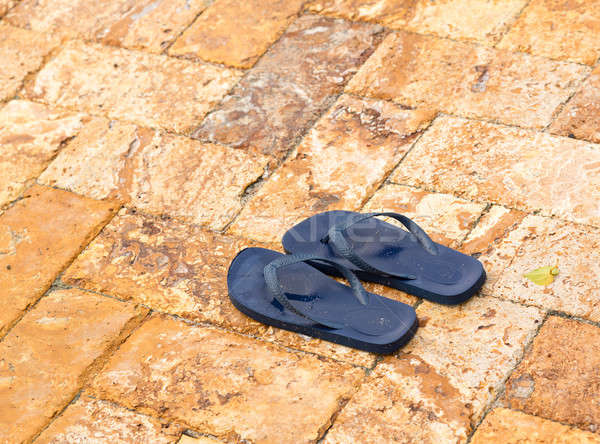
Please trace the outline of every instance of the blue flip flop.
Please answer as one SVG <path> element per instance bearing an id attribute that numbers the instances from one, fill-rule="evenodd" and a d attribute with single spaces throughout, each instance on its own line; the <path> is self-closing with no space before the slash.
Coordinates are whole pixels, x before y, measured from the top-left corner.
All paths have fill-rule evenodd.
<path id="1" fill-rule="evenodd" d="M 477 259 L 436 243 L 414 222 L 401 214 L 386 212 L 364 214 L 346 211 L 331 211 L 318 214 L 303 221 L 286 232 L 282 240 L 283 246 L 287 253 L 319 256 L 329 261 L 310 261 L 311 265 L 328 274 L 339 275 L 332 262 L 348 268 L 362 280 L 379 283 L 435 302 L 450 305 L 464 302 L 476 293 L 484 283 L 486 275 L 482 265 Z M 387 216 L 400 221 L 409 231 L 404 230 L 374 217 Z"/>
<path id="2" fill-rule="evenodd" d="M 244 314 L 262 323 L 370 352 L 385 354 L 392 353 L 411 339 L 417 329 L 418 323 L 414 307 L 367 292 L 358 279 L 349 269 L 333 261 L 313 255 L 287 255 L 261 248 L 248 248 L 241 251 L 233 260 L 230 266 L 227 279 L 229 296 L 234 306 Z M 327 262 L 349 281 L 350 287 L 338 282 L 306 263 L 315 260 Z"/>

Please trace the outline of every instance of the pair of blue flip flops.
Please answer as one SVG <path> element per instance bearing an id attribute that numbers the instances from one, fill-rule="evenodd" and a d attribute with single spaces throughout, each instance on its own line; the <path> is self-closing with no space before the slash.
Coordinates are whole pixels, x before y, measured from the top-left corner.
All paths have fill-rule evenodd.
<path id="1" fill-rule="evenodd" d="M 405 216 L 395 213 L 359 213 L 344 211 L 330 211 L 313 216 L 296 225 L 285 234 L 282 241 L 286 254 L 260 248 L 242 249 L 231 263 L 228 274 L 228 288 L 231 301 L 243 313 L 262 323 L 367 351 L 379 353 L 391 353 L 410 340 L 416 331 L 418 324 L 415 308 L 403 303 L 368 292 L 363 287 L 360 280 L 380 283 L 435 302 L 449 305 L 464 302 L 477 292 L 485 280 L 485 271 L 477 259 L 436 243 L 414 222 Z M 385 215 L 401 222 L 408 231 L 376 218 Z M 330 278 L 326 274 L 342 276 L 348 280 L 350 287 Z"/>

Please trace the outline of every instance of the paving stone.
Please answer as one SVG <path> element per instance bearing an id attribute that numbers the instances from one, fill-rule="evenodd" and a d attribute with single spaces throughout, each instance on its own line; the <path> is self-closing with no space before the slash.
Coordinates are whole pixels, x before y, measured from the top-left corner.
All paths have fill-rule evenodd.
<path id="1" fill-rule="evenodd" d="M 243 248 L 260 245 L 254 242 L 237 237 L 222 235 L 192 226 L 133 214 L 129 211 L 123 211 L 104 229 L 63 275 L 62 279 L 66 283 L 141 303 L 160 311 L 178 315 L 197 322 L 208 322 L 290 347 L 316 353 L 367 367 L 373 364 L 375 355 L 260 324 L 237 311 L 228 298 L 226 278 L 229 265 L 237 253 Z M 404 293 L 381 286 L 377 288 L 367 286 L 368 290 L 405 302 L 414 303 L 416 298 L 403 297 Z M 280 246 L 261 244 L 266 248 L 282 251 Z"/>
<path id="2" fill-rule="evenodd" d="M 514 231 L 527 214 L 517 210 L 513 210 L 494 204 L 481 218 L 475 227 L 469 234 L 460 248 L 463 253 L 472 255 L 482 262 L 487 276 L 486 281 L 480 292 L 486 295 L 490 295 L 492 289 L 504 270 L 510 263 L 524 239 L 521 237 L 526 233 Z"/>
<path id="3" fill-rule="evenodd" d="M 260 178 L 267 164 L 266 157 L 212 144 L 206 144 L 187 138 L 96 117 L 81 132 L 58 156 L 39 179 L 43 183 L 67 189 L 98 199 L 110 198 L 116 199 L 153 214 L 165 214 L 178 217 L 216 229 L 222 229 L 241 209 L 241 198 L 246 188 Z"/>
<path id="4" fill-rule="evenodd" d="M 522 51 L 557 59 L 564 59 L 592 65 L 600 55 L 600 48 L 598 44 L 600 37 L 600 0 L 574 0 L 566 2 L 561 0 L 532 0 L 502 40 L 499 46 L 513 51 Z"/>
<path id="5" fill-rule="evenodd" d="M 600 443 L 600 436 L 591 433 L 566 426 L 559 423 L 504 408 L 495 408 L 486 417 L 473 436 L 471 443 L 476 444 L 595 444 Z"/>
<path id="6" fill-rule="evenodd" d="M 600 321 L 600 300 L 597 296 L 600 290 L 600 286 L 594 276 L 600 275 L 600 229 L 575 225 L 570 223 L 538 216 L 528 216 L 519 226 L 512 238 L 524 240 L 515 253 L 512 245 L 508 244 L 506 256 L 514 252 L 512 261 L 507 267 L 493 290 L 494 296 L 506 298 L 522 303 L 560 311 L 591 320 Z M 557 265 L 560 271 L 553 283 L 547 286 L 539 286 L 522 276 L 528 272 L 547 265 Z"/>
<path id="7" fill-rule="evenodd" d="M 7 15 L 6 20 L 17 26 L 67 38 L 81 38 L 100 41 L 107 44 L 137 48 L 156 53 L 165 49 L 209 4 L 209 0 L 113 0 L 98 2 L 91 2 L 84 0 L 24 0 Z"/>
<path id="8" fill-rule="evenodd" d="M 116 352 L 92 384 L 92 390 L 107 399 L 117 400 L 125 406 L 160 414 L 162 418 L 179 420 L 192 427 L 212 435 L 237 441 L 295 443 L 314 442 L 329 424 L 332 416 L 352 393 L 364 374 L 362 370 L 311 355 L 292 353 L 282 348 L 247 337 L 207 327 L 194 327 L 168 317 L 155 316 L 141 326 Z"/>
<path id="9" fill-rule="evenodd" d="M 412 145 L 416 136 L 429 122 L 434 114 L 429 110 L 406 110 L 388 102 L 362 99 L 343 95 L 310 131 L 297 149 L 248 202 L 230 229 L 233 233 L 264 241 L 278 241 L 287 230 L 305 218 L 319 212 L 338 209 L 357 210 L 381 183 Z"/>
<path id="10" fill-rule="evenodd" d="M 424 229 L 432 238 L 436 242 L 455 248 L 465 237 L 485 208 L 485 204 L 471 202 L 446 194 L 432 193 L 410 187 L 392 184 L 385 186 L 375 193 L 361 212 L 391 211 L 400 213 L 412 219 Z M 394 221 L 390 218 L 389 223 L 399 224 Z"/>
<path id="11" fill-rule="evenodd" d="M 476 423 L 486 407 L 496 396 L 506 378 L 522 356 L 523 350 L 533 337 L 544 314 L 535 307 L 526 307 L 491 297 L 474 297 L 466 303 L 458 306 L 445 306 L 424 301 L 416 310 L 420 322 L 419 329 L 414 337 L 401 351 L 417 357 L 428 373 L 428 377 L 434 376 L 447 379 L 449 385 L 455 389 L 457 394 L 451 397 L 464 403 L 469 408 L 471 423 Z"/>
<path id="12" fill-rule="evenodd" d="M 43 63 L 45 58 L 59 43 L 58 39 L 52 37 L 27 30 L 16 28 L 0 22 L 0 102 L 8 99 L 15 95 L 20 88 L 27 75 L 37 70 Z"/>
<path id="13" fill-rule="evenodd" d="M 346 83 L 369 56 L 382 37 L 383 30 L 380 26 L 336 20 L 310 15 L 304 15 L 294 22 L 280 38 L 222 102 L 219 108 L 208 116 L 194 134 L 198 139 L 227 144 L 240 148 L 256 150 L 265 154 L 272 154 L 279 159 L 285 155 L 295 142 L 314 121 L 330 104 Z"/>
<path id="14" fill-rule="evenodd" d="M 109 402 L 94 399 L 84 395 L 71 405 L 36 439 L 35 443 L 46 444 L 104 442 L 117 444 L 134 443 L 151 443 L 164 444 L 177 442 L 179 437 L 184 430 L 182 426 L 164 423 L 144 415 L 139 414 Z"/>
<path id="15" fill-rule="evenodd" d="M 576 138 L 588 140 L 596 143 L 600 143 L 600 67 L 595 69 L 573 98 L 570 100 L 550 127 L 550 131 L 553 133 Z"/>
<path id="16" fill-rule="evenodd" d="M 18 318 L 21 312 L 34 302 L 47 290 L 58 275 L 96 234 L 111 217 L 115 208 L 111 202 L 99 202 L 66 192 L 45 187 L 34 186 L 26 192 L 24 197 L 0 216 L 0 336 Z"/>
<path id="17" fill-rule="evenodd" d="M 542 327 L 530 350 L 507 382 L 504 400 L 508 406 L 535 415 L 573 425 L 596 433 L 600 432 L 600 384 L 598 376 L 600 349 L 600 328 L 595 326 L 573 320 L 550 316 Z"/>
<path id="18" fill-rule="evenodd" d="M 408 106 L 434 106 L 443 111 L 467 117 L 490 119 L 504 123 L 527 127 L 542 128 L 549 124 L 557 107 L 568 99 L 589 72 L 589 68 L 576 64 L 553 61 L 524 54 L 512 53 L 487 47 L 404 32 L 389 34 L 348 85 L 347 90 L 361 95 L 392 100 Z"/>
<path id="19" fill-rule="evenodd" d="M 427 0 L 407 1 L 388 0 L 313 0 L 307 6 L 308 10 L 317 13 L 354 20 L 373 21 L 394 29 L 406 29 L 426 34 L 431 34 L 458 39 L 476 40 L 488 43 L 493 43 L 498 39 L 527 2 L 523 0 L 512 0 L 499 2 L 494 0 L 454 0 L 439 2 L 434 2 Z"/>
<path id="20" fill-rule="evenodd" d="M 195 126 L 219 101 L 238 80 L 241 73 L 234 70 L 157 55 L 74 41 L 66 43 L 61 51 L 44 67 L 32 82 L 27 85 L 27 92 L 30 97 L 50 103 L 91 113 L 134 122 L 144 126 L 161 127 L 178 132 L 185 133 Z"/>
<path id="21" fill-rule="evenodd" d="M 445 116 L 437 119 L 426 133 L 422 136 L 392 177 L 394 182 L 450 193 L 473 200 L 493 202 L 529 212 L 539 211 L 544 215 L 553 215 L 579 223 L 600 224 L 600 216 L 597 203 L 600 198 L 600 146 L 580 141 L 509 127 Z"/>
<path id="22" fill-rule="evenodd" d="M 43 105 L 21 100 L 13 100 L 0 109 L 0 144 L 2 148 L 0 152 L 0 207 L 14 200 L 42 172 L 60 149 L 63 143 L 73 137 L 83 125 L 85 116 L 72 112 L 60 111 Z"/>
<path id="23" fill-rule="evenodd" d="M 248 0 L 244 2 L 233 0 L 216 0 L 182 35 L 168 52 L 172 55 L 182 55 L 188 57 L 197 57 L 210 61 L 242 68 L 250 68 L 294 19 L 302 6 L 304 0 Z"/>
<path id="24" fill-rule="evenodd" d="M 0 405 L 0 441 L 5 442 L 21 442 L 29 439 L 48 423 L 52 416 L 69 403 L 80 387 L 86 371 L 118 338 L 122 330 L 127 331 L 145 312 L 128 304 L 112 299 L 72 289 L 55 291 L 40 301 L 4 338 L 0 344 L 0 397 L 3 401 Z"/>
<path id="25" fill-rule="evenodd" d="M 326 444 L 365 443 L 414 442 L 434 444 L 464 442 L 470 429 L 469 418 L 469 409 L 459 400 L 460 394 L 450 383 L 447 378 L 438 374 L 417 357 L 410 355 L 403 355 L 386 357 L 383 362 L 379 363 L 368 379 L 341 412 L 324 440 Z"/>

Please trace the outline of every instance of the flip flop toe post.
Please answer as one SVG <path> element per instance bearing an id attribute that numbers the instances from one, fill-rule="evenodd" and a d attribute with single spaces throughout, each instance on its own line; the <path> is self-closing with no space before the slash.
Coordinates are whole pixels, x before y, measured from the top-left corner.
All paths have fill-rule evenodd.
<path id="1" fill-rule="evenodd" d="M 328 261 L 313 255 L 287 255 L 261 248 L 248 248 L 240 252 L 231 263 L 227 278 L 229 297 L 236 308 L 250 317 L 262 323 L 366 351 L 384 354 L 392 353 L 413 337 L 418 325 L 415 311 L 411 306 L 367 292 L 354 274 L 344 266 L 331 262 L 330 266 L 334 268 L 349 281 L 350 286 L 339 283 L 307 263 L 315 260 Z"/>
<path id="2" fill-rule="evenodd" d="M 462 303 L 475 294 L 484 283 L 486 275 L 482 265 L 477 259 L 434 242 L 416 223 L 405 216 L 395 213 L 358 213 L 346 211 L 332 211 L 318 214 L 299 223 L 285 234 L 282 241 L 285 250 L 292 254 L 311 254 L 333 261 L 348 268 L 362 280 L 380 283 L 435 302 L 449 305 Z M 322 261 L 310 264 L 329 274 L 340 274 L 329 263 Z M 397 220 L 405 226 L 406 230 L 376 218 L 378 216 L 386 216 Z"/>

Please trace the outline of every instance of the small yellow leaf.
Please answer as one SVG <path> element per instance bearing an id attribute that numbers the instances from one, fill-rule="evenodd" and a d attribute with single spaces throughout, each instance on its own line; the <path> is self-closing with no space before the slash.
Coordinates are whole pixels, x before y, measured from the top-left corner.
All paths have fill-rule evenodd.
<path id="1" fill-rule="evenodd" d="M 559 270 L 557 266 L 544 266 L 525 274 L 524 276 L 536 284 L 539 285 L 545 286 L 550 284 L 554 281 L 554 277 L 559 274 Z"/>

